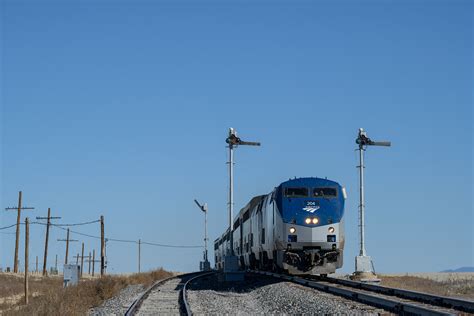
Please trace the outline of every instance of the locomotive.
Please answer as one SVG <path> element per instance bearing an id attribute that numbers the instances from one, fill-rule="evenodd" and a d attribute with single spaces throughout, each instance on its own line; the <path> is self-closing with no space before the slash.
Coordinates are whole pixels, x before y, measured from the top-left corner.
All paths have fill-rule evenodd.
<path id="1" fill-rule="evenodd" d="M 326 275 L 334 272 L 343 265 L 344 233 L 344 205 L 346 197 L 346 189 L 336 182 L 326 179 L 309 177 L 291 179 L 280 184 L 269 194 L 256 196 L 251 199 L 246 206 L 242 208 L 234 219 L 232 230 L 227 229 L 214 243 L 216 269 L 223 269 L 225 256 L 230 254 L 230 246 L 239 260 L 240 269 L 252 269 L 281 271 L 296 275 Z M 231 237 L 231 233 L 234 245 L 230 245 Z"/>

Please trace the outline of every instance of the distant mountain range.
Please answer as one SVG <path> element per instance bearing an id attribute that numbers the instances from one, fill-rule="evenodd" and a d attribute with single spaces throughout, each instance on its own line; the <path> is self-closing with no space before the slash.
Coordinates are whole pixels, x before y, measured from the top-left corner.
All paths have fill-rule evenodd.
<path id="1" fill-rule="evenodd" d="M 441 271 L 442 272 L 447 272 L 451 273 L 462 272 L 474 272 L 474 267 L 462 267 L 457 269 L 451 270 L 452 269 Z"/>

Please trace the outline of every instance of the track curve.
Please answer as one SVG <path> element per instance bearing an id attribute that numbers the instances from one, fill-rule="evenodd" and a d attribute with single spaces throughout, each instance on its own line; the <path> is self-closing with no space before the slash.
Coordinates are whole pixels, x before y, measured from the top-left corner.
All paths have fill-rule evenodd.
<path id="1" fill-rule="evenodd" d="M 474 301 L 463 300 L 404 290 L 377 285 L 367 284 L 359 282 L 332 278 L 312 278 L 293 276 L 261 271 L 249 271 L 252 273 L 270 276 L 296 283 L 332 294 L 338 295 L 346 298 L 377 307 L 399 314 L 432 315 L 455 315 L 463 313 L 474 313 Z"/>
<path id="2" fill-rule="evenodd" d="M 126 316 L 139 315 L 157 315 L 170 314 L 193 315 L 187 300 L 186 290 L 189 283 L 198 278 L 216 272 L 194 272 L 170 277 L 156 282 L 151 286 L 138 298 L 134 302 L 129 308 L 125 314 Z"/>

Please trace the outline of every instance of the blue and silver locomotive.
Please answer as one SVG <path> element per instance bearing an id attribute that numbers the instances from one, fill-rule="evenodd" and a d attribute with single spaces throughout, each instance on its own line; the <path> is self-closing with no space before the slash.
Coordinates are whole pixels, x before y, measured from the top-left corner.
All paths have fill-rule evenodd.
<path id="1" fill-rule="evenodd" d="M 344 206 L 346 195 L 345 189 L 338 183 L 330 180 L 318 178 L 296 178 L 282 183 L 267 195 L 256 196 L 238 213 L 233 222 L 232 232 L 228 230 L 214 242 L 216 269 L 223 269 L 224 256 L 230 252 L 230 233 L 233 238 L 233 252 L 239 259 L 241 268 L 268 270 L 282 270 L 292 274 L 319 274 L 324 275 L 333 273 L 343 265 L 344 231 Z"/>

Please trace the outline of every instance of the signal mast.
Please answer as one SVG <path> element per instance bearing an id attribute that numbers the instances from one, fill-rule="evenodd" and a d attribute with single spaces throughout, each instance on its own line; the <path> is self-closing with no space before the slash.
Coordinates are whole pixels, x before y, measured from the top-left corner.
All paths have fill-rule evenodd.
<path id="1" fill-rule="evenodd" d="M 230 247 L 229 252 L 224 258 L 224 273 L 226 281 L 234 281 L 243 280 L 243 275 L 237 271 L 238 269 L 238 257 L 234 255 L 233 246 L 233 238 L 232 234 L 233 216 L 234 195 L 233 188 L 233 171 L 234 163 L 233 154 L 234 148 L 244 145 L 249 146 L 261 146 L 260 142 L 253 142 L 243 141 L 238 137 L 235 129 L 229 128 L 228 136 L 226 139 L 226 143 L 228 144 L 229 152 L 229 200 L 228 204 L 229 208 L 228 212 L 229 220 L 229 245 Z"/>
<path id="2" fill-rule="evenodd" d="M 381 146 L 390 147 L 392 142 L 386 141 L 374 141 L 369 138 L 363 128 L 360 128 L 356 142 L 359 146 L 359 166 L 356 167 L 359 168 L 359 196 L 360 200 L 359 207 L 359 224 L 360 246 L 359 256 L 356 256 L 355 261 L 355 271 L 352 278 L 367 282 L 377 282 L 381 281 L 376 276 L 372 258 L 366 254 L 365 241 L 365 208 L 364 185 L 364 153 L 368 146 Z"/>
<path id="3" fill-rule="evenodd" d="M 200 262 L 200 270 L 202 271 L 206 271 L 210 270 L 210 264 L 208 260 L 208 245 L 207 224 L 207 217 L 208 207 L 206 202 L 202 206 L 195 198 L 194 201 L 197 205 L 204 213 L 205 217 L 204 225 L 204 229 L 205 237 L 204 235 L 205 248 L 203 256 L 204 257 L 202 262 Z"/>

